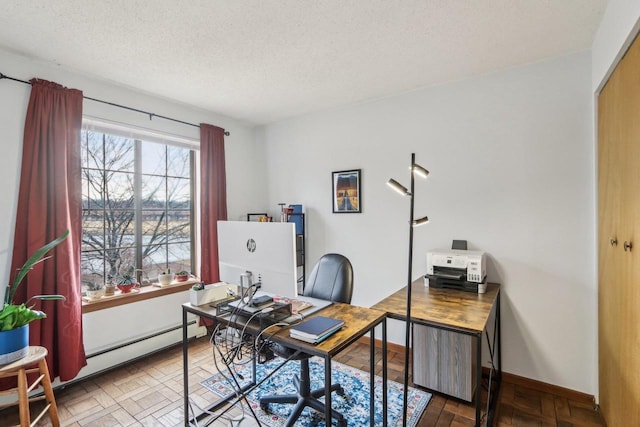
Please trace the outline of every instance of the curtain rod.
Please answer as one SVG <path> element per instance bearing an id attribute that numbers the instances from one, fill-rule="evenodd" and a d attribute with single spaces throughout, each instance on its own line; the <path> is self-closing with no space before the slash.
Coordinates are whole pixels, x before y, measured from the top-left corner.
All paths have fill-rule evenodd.
<path id="1" fill-rule="evenodd" d="M 143 114 L 148 115 L 150 120 L 151 120 L 155 117 L 199 128 L 199 125 L 176 119 L 160 115 L 146 111 L 110 102 L 86 96 L 83 95 L 83 98 L 89 100 L 124 109 L 131 111 L 137 112 Z M 11 77 L 4 74 L 0 72 L 0 80 L 6 79 L 26 84 L 31 85 L 31 82 Z M 230 131 L 224 131 L 225 136 L 230 136 Z"/>

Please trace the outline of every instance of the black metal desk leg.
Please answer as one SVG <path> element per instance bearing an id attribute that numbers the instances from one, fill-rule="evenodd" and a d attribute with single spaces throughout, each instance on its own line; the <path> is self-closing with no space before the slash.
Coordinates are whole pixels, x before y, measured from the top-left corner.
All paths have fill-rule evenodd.
<path id="1" fill-rule="evenodd" d="M 388 376 L 387 369 L 387 331 L 386 316 L 382 322 L 382 358 L 383 380 L 382 386 L 383 394 L 383 427 L 387 427 L 388 409 L 388 401 L 387 380 Z"/>
<path id="2" fill-rule="evenodd" d="M 476 355 L 476 394 L 475 398 L 476 410 L 476 421 L 475 423 L 476 427 L 480 427 L 481 417 L 481 401 L 482 379 L 482 332 L 476 335 L 477 354 Z"/>
<path id="3" fill-rule="evenodd" d="M 501 384 L 502 376 L 502 368 L 501 361 L 502 363 L 501 346 L 501 314 L 500 316 L 501 310 L 501 293 L 498 293 L 497 298 L 497 307 L 496 314 L 497 320 L 496 324 L 497 326 L 497 330 L 498 338 L 497 336 L 498 343 L 497 347 L 498 363 L 498 374 L 499 384 Z"/>
<path id="4" fill-rule="evenodd" d="M 327 355 L 325 358 L 325 426 L 329 427 L 332 423 L 332 418 L 331 389 L 331 357 Z"/>
<path id="5" fill-rule="evenodd" d="M 375 325 L 370 331 L 370 400 L 370 426 L 374 427 L 375 409 L 375 350 Z"/>
<path id="6" fill-rule="evenodd" d="M 184 425 L 185 427 L 189 426 L 189 404 L 188 365 L 188 349 L 187 326 L 187 313 L 183 307 L 182 314 L 183 350 L 183 386 L 184 400 L 183 404 L 184 414 Z"/>

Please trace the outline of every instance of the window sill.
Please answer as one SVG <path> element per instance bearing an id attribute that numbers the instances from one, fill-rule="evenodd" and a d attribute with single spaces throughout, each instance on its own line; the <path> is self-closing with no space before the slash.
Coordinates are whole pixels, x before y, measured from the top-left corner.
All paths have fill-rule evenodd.
<path id="1" fill-rule="evenodd" d="M 104 298 L 97 301 L 88 302 L 83 300 L 82 305 L 82 312 L 83 314 L 106 309 L 119 306 L 146 300 L 189 290 L 193 285 L 193 283 L 187 283 L 185 284 L 181 284 L 165 287 L 147 286 L 140 288 L 139 292 L 131 293 L 127 295 L 119 295 L 114 297 Z"/>

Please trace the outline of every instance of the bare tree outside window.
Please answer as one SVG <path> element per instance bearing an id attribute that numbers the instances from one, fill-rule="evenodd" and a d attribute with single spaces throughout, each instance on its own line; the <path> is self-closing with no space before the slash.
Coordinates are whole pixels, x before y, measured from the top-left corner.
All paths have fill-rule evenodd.
<path id="1" fill-rule="evenodd" d="M 82 187 L 83 213 L 82 236 L 82 271 L 83 281 L 112 281 L 126 274 L 132 274 L 137 271 L 139 281 L 143 270 L 146 277 L 155 278 L 158 273 L 167 269 L 178 270 L 192 270 L 193 245 L 192 240 L 193 201 L 192 178 L 193 151 L 185 148 L 151 142 L 85 129 L 82 133 Z"/>

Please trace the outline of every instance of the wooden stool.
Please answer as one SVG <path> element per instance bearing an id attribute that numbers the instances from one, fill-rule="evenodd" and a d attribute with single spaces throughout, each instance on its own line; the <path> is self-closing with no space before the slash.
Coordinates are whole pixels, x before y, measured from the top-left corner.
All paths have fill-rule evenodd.
<path id="1" fill-rule="evenodd" d="M 27 356 L 11 363 L 4 365 L 0 365 L 0 378 L 16 376 L 18 381 L 18 387 L 8 390 L 0 392 L 0 395 L 4 395 L 17 394 L 18 401 L 3 405 L 4 406 L 12 406 L 17 404 L 19 406 L 20 422 L 20 427 L 27 427 L 35 425 L 44 415 L 48 411 L 52 423 L 54 427 L 60 426 L 58 415 L 57 408 L 45 357 L 47 356 L 48 352 L 46 348 L 38 346 L 30 346 Z M 30 415 L 29 402 L 46 399 L 47 404 L 33 422 L 30 421 Z M 45 395 L 40 397 L 29 399 L 28 393 L 41 384 Z M 36 373 L 40 375 L 32 384 L 28 384 L 27 374 Z M 28 367 L 36 364 L 39 366 L 28 369 Z"/>

